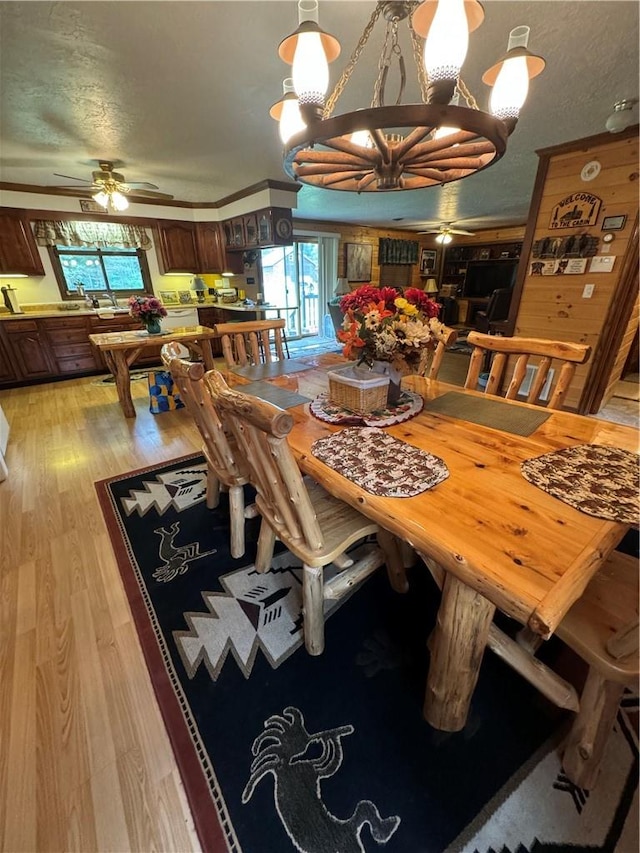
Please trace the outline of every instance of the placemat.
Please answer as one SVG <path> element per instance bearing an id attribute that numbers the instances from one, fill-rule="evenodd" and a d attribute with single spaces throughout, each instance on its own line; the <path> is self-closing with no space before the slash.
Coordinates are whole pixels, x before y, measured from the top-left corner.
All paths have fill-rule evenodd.
<path id="1" fill-rule="evenodd" d="M 309 369 L 309 365 L 297 359 L 285 359 L 287 360 L 277 361 L 256 365 L 250 365 L 243 367 L 233 367 L 231 372 L 243 377 L 256 380 L 271 378 L 282 375 L 287 375 L 296 372 L 304 371 Z"/>
<path id="2" fill-rule="evenodd" d="M 378 428 L 365 427 L 346 429 L 315 441 L 312 446 L 312 454 L 344 477 L 372 494 L 388 497 L 410 497 L 421 493 L 444 481 L 449 475 L 448 468 L 442 459 L 399 440 Z"/>
<path id="3" fill-rule="evenodd" d="M 309 398 L 292 391 L 273 385 L 267 382 L 256 381 L 246 385 L 238 386 L 236 390 L 254 396 L 258 397 L 284 409 L 288 409 L 309 401 Z"/>
<path id="4" fill-rule="evenodd" d="M 475 397 L 457 392 L 449 392 L 424 405 L 424 409 L 429 413 L 443 414 L 483 426 L 497 429 L 514 434 L 525 436 L 532 434 L 540 425 L 550 417 L 550 413 L 544 410 L 538 410 L 515 406 L 499 400 Z"/>
<path id="5" fill-rule="evenodd" d="M 638 524 L 639 513 L 640 473 L 638 455 L 624 450 L 601 445 L 586 444 L 551 452 L 521 463 L 521 471 L 526 480 L 564 502 L 591 516 L 634 525 Z"/>
<path id="6" fill-rule="evenodd" d="M 365 415 L 356 414 L 350 410 L 331 402 L 327 393 L 323 393 L 314 399 L 310 405 L 310 413 L 320 420 L 333 424 L 375 426 L 381 427 L 390 426 L 407 420 L 414 417 L 422 411 L 424 400 L 419 394 L 409 391 L 402 391 L 397 404 L 389 408 L 381 409 Z"/>

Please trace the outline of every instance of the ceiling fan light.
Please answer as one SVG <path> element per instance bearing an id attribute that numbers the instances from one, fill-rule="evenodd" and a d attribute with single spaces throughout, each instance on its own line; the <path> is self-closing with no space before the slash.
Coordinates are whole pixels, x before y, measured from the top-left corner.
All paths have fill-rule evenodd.
<path id="1" fill-rule="evenodd" d="M 129 204 L 128 199 L 124 195 L 118 191 L 114 191 L 111 195 L 111 203 L 114 210 L 121 212 L 129 208 Z"/>
<path id="2" fill-rule="evenodd" d="M 453 238 L 452 238 L 451 234 L 447 232 L 443 232 L 435 237 L 435 242 L 445 245 L 451 243 Z"/>
<path id="3" fill-rule="evenodd" d="M 96 192 L 92 197 L 94 201 L 95 201 L 106 209 L 109 203 L 109 195 L 103 190 L 99 190 L 101 191 Z"/>

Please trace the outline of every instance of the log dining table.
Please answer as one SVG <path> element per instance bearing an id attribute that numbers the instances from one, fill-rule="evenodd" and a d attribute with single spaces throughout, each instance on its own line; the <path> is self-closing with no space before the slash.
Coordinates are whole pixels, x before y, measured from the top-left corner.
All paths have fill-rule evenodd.
<path id="1" fill-rule="evenodd" d="M 464 727 L 496 608 L 548 639 L 610 552 L 627 531 L 629 525 L 588 515 L 527 481 L 521 473 L 521 463 L 548 452 L 585 444 L 599 444 L 635 452 L 638 448 L 637 430 L 599 419 L 561 411 L 550 411 L 515 401 L 498 400 L 505 424 L 481 425 L 465 419 L 464 410 L 456 416 L 439 411 L 438 399 L 452 392 L 471 408 L 485 397 L 481 393 L 416 376 L 405 377 L 402 386 L 421 395 L 426 405 L 416 417 L 383 430 L 401 441 L 441 458 L 449 469 L 449 477 L 436 486 L 413 497 L 382 497 L 366 490 L 313 456 L 314 442 L 343 428 L 312 416 L 309 402 L 302 402 L 297 395 L 311 399 L 328 388 L 327 369 L 340 363 L 340 356 L 332 355 L 304 359 L 309 370 L 269 377 L 267 383 L 292 392 L 290 407 L 281 401 L 295 420 L 288 439 L 300 467 L 332 494 L 353 506 L 444 570 L 442 596 L 429 646 L 431 653 L 424 704 L 425 719 L 438 730 L 457 731 Z M 527 435 L 513 433 L 509 414 L 547 416 Z M 247 378 L 223 370 L 229 384 L 243 385 Z"/>
<path id="2" fill-rule="evenodd" d="M 183 326 L 160 335 L 149 335 L 146 331 L 134 330 L 101 333 L 89 335 L 89 342 L 103 354 L 108 367 L 114 378 L 119 401 L 125 416 L 129 418 L 136 418 L 136 413 L 131 396 L 130 381 L 130 367 L 144 349 L 155 348 L 169 341 L 175 341 L 186 346 L 196 359 L 201 358 L 208 369 L 212 369 L 214 365 L 211 340 L 217 336 L 215 330 L 205 326 Z"/>

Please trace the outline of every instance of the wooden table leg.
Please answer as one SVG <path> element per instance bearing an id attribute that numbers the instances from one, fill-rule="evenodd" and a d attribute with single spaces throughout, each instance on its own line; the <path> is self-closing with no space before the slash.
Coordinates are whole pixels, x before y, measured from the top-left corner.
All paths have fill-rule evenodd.
<path id="1" fill-rule="evenodd" d="M 427 681 L 424 709 L 425 719 L 436 729 L 454 732 L 464 728 L 494 613 L 496 607 L 485 598 L 450 574 L 446 573 L 436 625 L 430 639 L 431 657 Z"/>
<path id="2" fill-rule="evenodd" d="M 215 368 L 214 358 L 213 356 L 211 339 L 202 339 L 200 343 L 204 363 L 207 370 L 211 370 Z"/>
<path id="3" fill-rule="evenodd" d="M 114 377 L 119 400 L 125 417 L 132 418 L 136 418 L 136 412 L 132 400 L 130 382 L 129 363 L 125 351 L 121 350 L 112 350 L 104 353 L 108 366 Z"/>

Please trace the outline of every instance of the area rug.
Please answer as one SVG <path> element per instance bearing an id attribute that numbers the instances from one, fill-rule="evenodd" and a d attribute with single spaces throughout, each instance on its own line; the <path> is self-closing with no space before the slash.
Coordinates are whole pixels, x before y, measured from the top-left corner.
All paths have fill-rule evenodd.
<path id="1" fill-rule="evenodd" d="M 95 484 L 156 693 L 176 757 L 204 851 L 340 853 L 378 851 L 393 853 L 595 851 L 637 850 L 637 737 L 623 712 L 607 754 L 602 781 L 589 795 L 571 785 L 561 772 L 557 746 L 569 720 L 493 655 L 486 655 L 466 728 L 458 734 L 438 733 L 423 720 L 422 707 L 428 657 L 426 642 L 435 620 L 439 594 L 426 571 L 418 567 L 410 572 L 410 593 L 393 593 L 382 569 L 326 615 L 326 652 L 310 658 L 302 643 L 299 567 L 286 551 L 278 551 L 271 572 L 258 575 L 253 566 L 259 519 L 247 520 L 247 550 L 243 559 L 230 558 L 228 505 L 224 494 L 216 511 L 205 509 L 205 466 L 201 456 L 192 456 Z M 562 657 L 561 645 L 550 642 L 544 652 Z"/>

